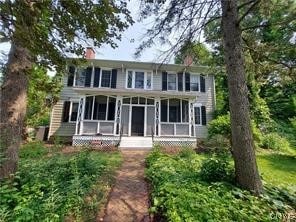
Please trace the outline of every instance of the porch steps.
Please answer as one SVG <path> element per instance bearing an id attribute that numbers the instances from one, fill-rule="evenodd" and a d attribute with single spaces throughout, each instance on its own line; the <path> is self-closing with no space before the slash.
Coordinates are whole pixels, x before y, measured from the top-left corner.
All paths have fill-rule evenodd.
<path id="1" fill-rule="evenodd" d="M 131 149 L 137 148 L 150 149 L 152 148 L 152 138 L 150 137 L 122 137 L 121 139 L 119 148 L 124 149 L 130 148 Z"/>

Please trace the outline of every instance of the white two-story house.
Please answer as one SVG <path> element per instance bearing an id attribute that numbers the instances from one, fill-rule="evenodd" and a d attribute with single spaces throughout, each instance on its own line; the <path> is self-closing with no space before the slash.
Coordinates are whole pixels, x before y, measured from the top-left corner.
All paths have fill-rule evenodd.
<path id="1" fill-rule="evenodd" d="M 196 138 L 203 138 L 207 136 L 207 123 L 211 120 L 215 105 L 215 99 L 214 76 L 208 73 L 208 67 L 189 65 L 164 64 L 141 62 L 102 60 L 88 58 L 85 66 L 76 67 L 70 64 L 68 66 L 68 73 L 64 78 L 64 86 L 61 92 L 60 101 L 53 107 L 49 132 L 49 138 L 58 136 L 71 141 L 74 146 L 93 144 L 102 144 L 103 146 L 116 145 L 120 147 L 152 147 L 152 144 L 159 143 L 160 145 L 177 146 L 187 145 L 192 147 L 196 142 Z"/>

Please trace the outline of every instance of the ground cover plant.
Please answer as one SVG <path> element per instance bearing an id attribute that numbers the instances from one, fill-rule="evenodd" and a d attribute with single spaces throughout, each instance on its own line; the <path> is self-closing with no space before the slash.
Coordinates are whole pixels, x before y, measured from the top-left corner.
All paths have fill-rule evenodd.
<path id="1" fill-rule="evenodd" d="M 201 155 L 186 151 L 186 155 L 182 154 L 172 155 L 162 153 L 160 147 L 151 152 L 147 159 L 147 167 L 146 174 L 152 186 L 151 199 L 152 205 L 151 210 L 154 214 L 163 216 L 168 221 L 172 221 L 176 222 L 181 221 L 281 221 L 287 218 L 287 212 L 292 212 L 296 202 L 295 193 L 290 193 L 286 190 L 281 190 L 272 186 L 266 185 L 265 193 L 259 197 L 255 197 L 248 192 L 240 189 L 233 183 L 231 158 L 223 156 L 222 158 L 218 155 Z M 216 174 L 215 178 L 210 175 Z"/>
<path id="2" fill-rule="evenodd" d="M 21 158 L 19 170 L 13 180 L 5 180 L 0 183 L 0 221 L 63 221 L 68 220 L 73 221 L 86 221 L 93 220 L 99 211 L 98 207 L 104 203 L 107 192 L 113 180 L 113 174 L 116 167 L 120 164 L 121 160 L 120 154 L 116 152 L 110 153 L 96 152 L 85 149 L 79 152 L 68 154 L 64 154 L 60 152 L 53 152 L 45 148 L 42 143 L 35 143 L 24 146 L 20 153 Z"/>

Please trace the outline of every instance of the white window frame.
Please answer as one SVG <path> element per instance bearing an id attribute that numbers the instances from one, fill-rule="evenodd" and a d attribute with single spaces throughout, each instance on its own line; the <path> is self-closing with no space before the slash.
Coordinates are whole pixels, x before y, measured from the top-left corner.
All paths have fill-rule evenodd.
<path id="1" fill-rule="evenodd" d="M 76 77 L 79 69 L 85 69 L 83 70 L 87 69 L 87 65 L 86 67 L 82 66 L 84 67 L 77 67 L 75 66 L 74 78 L 73 83 L 73 87 L 86 87 L 84 85 L 82 86 L 77 86 L 76 83 Z M 85 82 L 84 83 L 85 85 Z"/>
<path id="2" fill-rule="evenodd" d="M 100 77 L 99 88 L 111 88 L 112 74 L 112 68 L 104 67 L 100 67 Z M 109 87 L 103 87 L 101 86 L 102 78 L 102 74 L 103 70 L 106 71 L 110 71 L 111 72 L 110 75 Z M 92 86 L 93 88 L 93 85 Z"/>
<path id="3" fill-rule="evenodd" d="M 125 88 L 127 89 L 131 89 L 144 90 L 152 90 L 153 88 L 153 71 L 151 70 L 132 69 L 128 69 L 126 70 L 126 74 L 125 83 L 126 81 Z M 144 87 L 142 88 L 135 88 L 135 82 L 136 72 L 143 72 L 144 74 Z M 131 72 L 132 72 L 132 87 L 130 88 L 128 86 L 128 73 Z M 151 87 L 149 88 L 147 88 L 147 78 L 149 72 L 151 75 Z"/>
<path id="4" fill-rule="evenodd" d="M 190 92 L 200 92 L 201 88 L 200 90 L 200 74 L 196 73 L 190 73 Z M 198 80 L 198 90 L 196 91 L 191 90 L 191 76 L 197 76 Z"/>
<path id="5" fill-rule="evenodd" d="M 202 104 L 200 103 L 195 103 L 194 105 L 193 103 L 193 108 L 194 116 L 193 114 L 194 120 L 194 125 L 197 126 L 202 126 L 202 112 L 201 114 L 202 110 L 201 111 Z M 201 124 L 196 124 L 195 117 L 196 116 L 195 113 L 195 108 L 199 108 L 200 112 L 200 117 L 199 115 L 200 123 Z"/>
<path id="6" fill-rule="evenodd" d="M 168 71 L 167 74 L 167 91 L 178 91 L 178 86 L 177 73 L 176 72 L 172 72 Z M 169 79 L 169 75 L 175 75 L 175 81 L 176 79 L 175 84 L 175 89 L 169 89 L 169 81 L 168 81 Z"/>
<path id="7" fill-rule="evenodd" d="M 69 116 L 69 121 L 67 122 L 72 123 L 76 123 L 77 119 L 77 117 L 75 121 L 71 121 L 72 113 L 73 102 L 74 103 L 78 103 L 78 107 L 77 114 L 78 116 L 79 108 L 79 100 L 70 100 Z"/>
<path id="8" fill-rule="evenodd" d="M 173 98 L 164 98 L 160 99 L 160 123 L 177 124 L 189 124 L 190 120 L 189 117 L 190 119 L 190 104 L 189 100 L 185 99 L 181 99 L 177 98 L 179 101 L 180 105 L 180 109 L 181 115 L 180 122 L 170 122 L 169 119 L 170 110 L 169 107 L 170 107 L 169 104 L 170 104 L 169 100 Z M 167 100 L 167 122 L 165 122 L 161 121 L 161 101 L 163 100 Z M 184 100 L 188 102 L 188 121 L 186 122 L 183 121 L 182 116 L 183 111 L 182 102 Z"/>

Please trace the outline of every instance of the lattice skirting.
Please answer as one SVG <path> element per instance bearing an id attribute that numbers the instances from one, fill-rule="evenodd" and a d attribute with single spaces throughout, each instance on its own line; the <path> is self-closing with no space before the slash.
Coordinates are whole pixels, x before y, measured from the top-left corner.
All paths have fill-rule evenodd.
<path id="1" fill-rule="evenodd" d="M 182 146 L 191 147 L 196 147 L 196 138 L 164 138 L 160 137 L 160 138 L 155 137 L 153 141 L 153 145 L 159 145 L 163 147 L 184 147 Z"/>
<path id="2" fill-rule="evenodd" d="M 82 146 L 101 147 L 111 147 L 118 146 L 120 139 L 119 137 L 113 136 L 92 136 L 74 135 L 72 139 L 72 145 L 75 146 Z"/>

